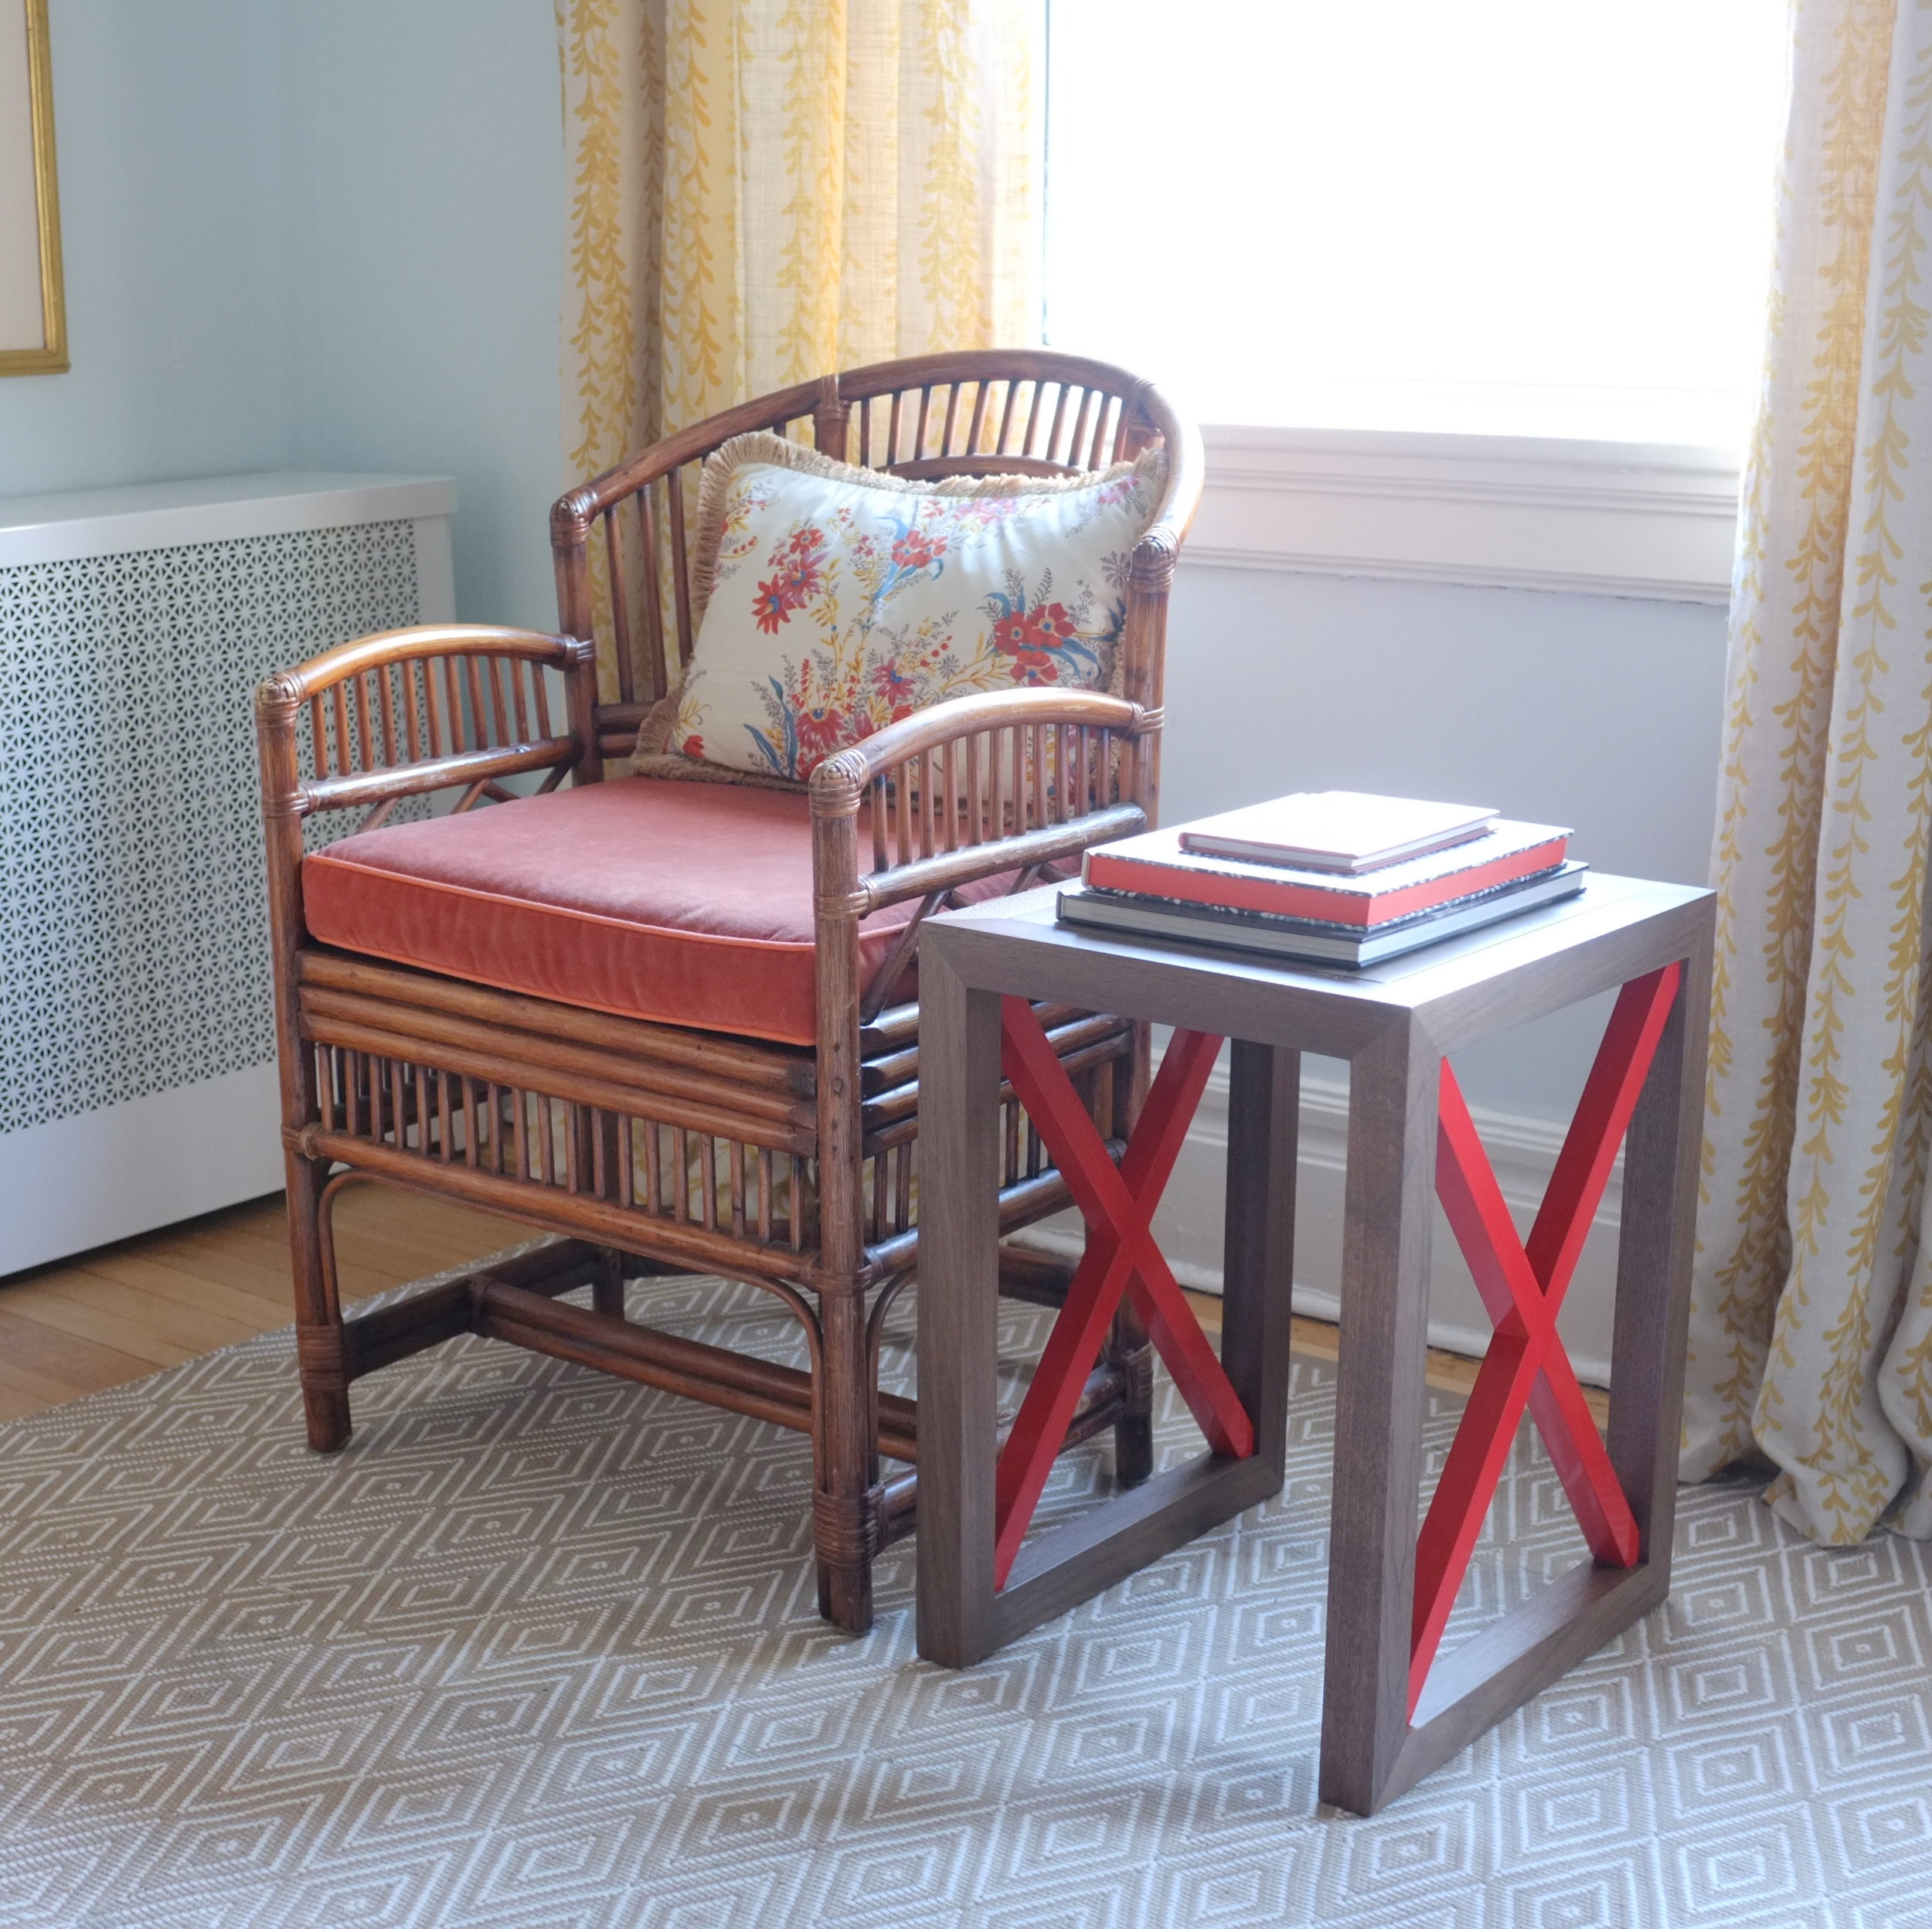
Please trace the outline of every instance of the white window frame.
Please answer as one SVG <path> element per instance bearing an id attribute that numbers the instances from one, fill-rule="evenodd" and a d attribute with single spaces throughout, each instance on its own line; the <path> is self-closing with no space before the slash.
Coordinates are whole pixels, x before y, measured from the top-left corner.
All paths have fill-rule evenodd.
<path id="1" fill-rule="evenodd" d="M 1582 594 L 1722 606 L 1730 602 L 1740 487 L 1740 453 L 1733 448 L 1526 436 L 1209 424 L 1203 427 L 1207 478 L 1201 512 L 1182 553 L 1183 565 L 1270 570 Z M 1095 345 L 1072 339 L 1053 345 L 1077 352 Z"/>

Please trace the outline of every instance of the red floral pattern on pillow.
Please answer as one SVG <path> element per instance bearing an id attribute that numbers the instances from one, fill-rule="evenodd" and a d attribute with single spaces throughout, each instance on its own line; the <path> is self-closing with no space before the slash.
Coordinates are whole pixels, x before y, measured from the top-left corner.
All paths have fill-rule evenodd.
<path id="1" fill-rule="evenodd" d="M 917 709 L 953 696 L 1012 686 L 1105 687 L 1124 619 L 1128 559 L 1151 512 L 1155 488 L 1147 473 L 1123 466 L 1081 488 L 1003 495 L 964 496 L 911 492 L 751 462 L 731 475 L 709 597 L 671 733 L 673 749 L 708 761 L 798 780 L 829 755 Z"/>

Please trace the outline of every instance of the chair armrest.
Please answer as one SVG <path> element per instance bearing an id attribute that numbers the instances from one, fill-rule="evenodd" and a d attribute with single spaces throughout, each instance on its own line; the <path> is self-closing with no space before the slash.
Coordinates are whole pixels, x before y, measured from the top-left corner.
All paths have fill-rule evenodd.
<path id="1" fill-rule="evenodd" d="M 581 660 L 591 647 L 566 636 L 479 624 L 417 626 L 369 634 L 333 646 L 291 669 L 278 673 L 304 701 L 352 676 L 388 665 L 437 658 L 477 656 L 523 658 L 566 670 Z"/>
<path id="2" fill-rule="evenodd" d="M 360 808 L 455 786 L 485 790 L 508 774 L 547 768 L 561 774 L 582 761 L 594 669 L 594 646 L 568 637 L 477 625 L 420 627 L 370 635 L 342 644 L 267 679 L 256 691 L 255 710 L 266 805 L 272 815 L 304 815 L 321 810 Z M 559 670 L 566 679 L 567 728 L 554 730 L 543 672 Z M 306 706 L 312 722 L 309 770 L 301 769 L 298 719 Z"/>
<path id="3" fill-rule="evenodd" d="M 1147 815 L 1138 803 L 1100 801 L 1114 744 L 1156 737 L 1163 722 L 1162 713 L 1100 693 L 1032 688 L 981 694 L 936 704 L 893 723 L 821 763 L 814 771 L 809 787 L 818 855 L 817 884 L 821 913 L 861 917 L 884 906 L 915 896 L 929 897 L 1002 872 L 1035 867 L 1145 829 Z M 930 785 L 933 753 L 978 738 L 990 746 L 1011 732 L 1012 793 L 998 794 L 990 812 L 976 796 L 966 811 L 967 823 L 938 827 L 912 825 L 906 804 L 908 767 L 917 767 Z M 1035 767 L 1022 780 L 1020 743 L 1031 743 L 1035 760 L 1056 731 L 1099 734 L 1098 760 L 1082 750 L 1082 810 L 1051 798 Z M 872 869 L 859 872 L 855 824 L 869 789 L 876 821 L 888 813 L 887 784 L 896 774 L 900 806 L 896 835 L 874 824 Z M 938 841 L 951 848 L 908 849 L 913 829 L 923 848 Z M 949 769 L 947 786 L 959 781 Z"/>
<path id="4" fill-rule="evenodd" d="M 982 693 L 932 704 L 884 727 L 816 767 L 811 781 L 815 815 L 840 814 L 843 805 L 821 810 L 818 801 L 821 791 L 842 791 L 848 781 L 868 784 L 914 756 L 987 730 L 1032 725 L 1063 724 L 1111 731 L 1122 737 L 1139 737 L 1159 730 L 1162 716 L 1119 698 L 1094 692 L 1051 689 L 1035 686 Z M 849 808 L 855 813 L 859 798 L 855 791 Z"/>

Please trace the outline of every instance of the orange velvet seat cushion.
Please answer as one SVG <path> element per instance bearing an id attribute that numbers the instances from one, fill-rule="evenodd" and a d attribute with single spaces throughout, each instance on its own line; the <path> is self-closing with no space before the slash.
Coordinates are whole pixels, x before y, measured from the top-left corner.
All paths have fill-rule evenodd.
<path id="1" fill-rule="evenodd" d="M 808 1045 L 815 1042 L 811 831 L 808 801 L 803 794 L 629 776 L 349 836 L 307 858 L 303 869 L 305 919 L 313 937 L 331 945 L 494 987 L 646 1020 Z M 875 913 L 861 925 L 862 974 L 869 980 L 917 906 L 910 901 Z"/>

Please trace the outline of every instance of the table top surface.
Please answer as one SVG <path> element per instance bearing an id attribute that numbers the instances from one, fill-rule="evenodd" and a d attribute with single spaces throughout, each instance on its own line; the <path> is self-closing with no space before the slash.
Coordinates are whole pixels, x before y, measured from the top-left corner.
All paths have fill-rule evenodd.
<path id="1" fill-rule="evenodd" d="M 1283 961 L 1238 950 L 1100 934 L 1056 922 L 1056 885 L 934 916 L 922 931 L 922 951 L 947 958 L 975 985 L 991 984 L 985 968 L 1051 977 L 1058 988 L 1030 995 L 1066 995 L 1070 979 L 1091 976 L 1114 992 L 1142 985 L 1170 993 L 1206 991 L 1303 1006 L 1355 1007 L 1358 1015 L 1421 1012 L 1478 998 L 1491 1005 L 1509 997 L 1515 979 L 1526 1001 L 1521 1018 L 1569 1002 L 1610 984 L 1692 950 L 1710 919 L 1713 894 L 1708 889 L 1593 873 L 1577 895 L 1371 966 L 1355 968 Z M 1131 1016 L 1163 1016 L 1114 998 L 1107 1006 Z"/>

